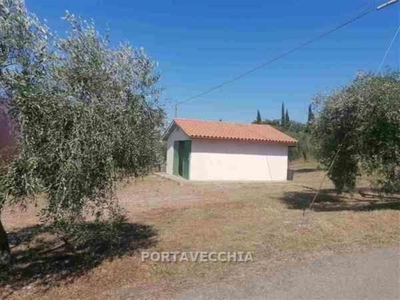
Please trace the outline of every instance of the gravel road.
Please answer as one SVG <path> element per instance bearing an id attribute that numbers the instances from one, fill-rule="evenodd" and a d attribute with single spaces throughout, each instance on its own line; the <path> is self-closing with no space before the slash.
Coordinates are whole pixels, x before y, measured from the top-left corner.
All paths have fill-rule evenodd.
<path id="1" fill-rule="evenodd" d="M 281 300 L 298 299 L 372 299 L 377 300 L 400 299 L 400 252 L 393 250 L 378 250 L 368 253 L 325 257 L 319 260 L 312 261 L 305 265 L 281 269 L 272 277 L 252 277 L 240 282 L 233 281 L 228 284 L 215 283 L 206 287 L 200 287 L 185 291 L 177 295 L 173 299 L 277 299 Z"/>

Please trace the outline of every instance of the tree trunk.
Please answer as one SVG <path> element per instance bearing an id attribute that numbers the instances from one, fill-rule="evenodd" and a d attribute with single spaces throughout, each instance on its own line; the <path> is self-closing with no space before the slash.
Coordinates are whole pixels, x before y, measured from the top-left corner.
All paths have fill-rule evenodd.
<path id="1" fill-rule="evenodd" d="M 306 163 L 308 160 L 308 154 L 307 153 L 303 151 L 302 153 L 303 155 L 303 159 Z"/>
<path id="2" fill-rule="evenodd" d="M 10 249 L 7 234 L 5 231 L 1 221 L 0 219 L 0 266 L 4 266 L 10 264 L 11 258 Z"/>

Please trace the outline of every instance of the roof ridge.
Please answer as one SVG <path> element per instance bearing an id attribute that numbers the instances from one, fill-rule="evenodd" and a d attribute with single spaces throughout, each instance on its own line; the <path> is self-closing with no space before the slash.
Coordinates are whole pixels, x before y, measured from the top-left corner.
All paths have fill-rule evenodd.
<path id="1" fill-rule="evenodd" d="M 246 126 L 264 126 L 273 127 L 272 125 L 268 124 L 253 124 L 238 122 L 230 121 L 226 121 L 208 120 L 195 119 L 185 118 L 174 118 L 173 121 L 177 120 L 190 121 L 202 122 L 213 123 L 220 123 L 237 125 Z"/>

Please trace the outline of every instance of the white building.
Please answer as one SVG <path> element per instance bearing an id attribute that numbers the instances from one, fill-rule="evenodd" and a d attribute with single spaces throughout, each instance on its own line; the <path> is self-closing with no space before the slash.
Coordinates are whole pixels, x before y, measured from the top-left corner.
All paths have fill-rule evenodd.
<path id="1" fill-rule="evenodd" d="M 282 181 L 287 180 L 288 158 L 288 147 L 296 145 L 297 141 L 269 125 L 241 124 L 211 121 L 205 121 L 186 119 L 174 119 L 164 135 L 163 139 L 167 141 L 167 158 L 166 173 L 181 176 L 189 180 L 214 181 Z"/>

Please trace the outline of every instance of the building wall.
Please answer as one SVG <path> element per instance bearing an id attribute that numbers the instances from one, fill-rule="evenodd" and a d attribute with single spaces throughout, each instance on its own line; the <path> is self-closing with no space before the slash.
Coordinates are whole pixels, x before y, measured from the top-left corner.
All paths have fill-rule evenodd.
<path id="1" fill-rule="evenodd" d="M 173 173 L 173 166 L 174 148 L 173 150 L 174 141 L 175 141 L 189 140 L 190 139 L 180 128 L 176 126 L 172 133 L 170 135 L 167 141 L 167 160 L 166 171 L 169 175 Z"/>
<path id="2" fill-rule="evenodd" d="M 190 164 L 190 180 L 211 180 L 266 181 L 281 181 L 286 180 L 287 176 L 288 156 L 288 147 L 281 144 L 271 144 L 255 142 L 232 141 L 197 139 L 192 140 L 192 150 Z"/>

